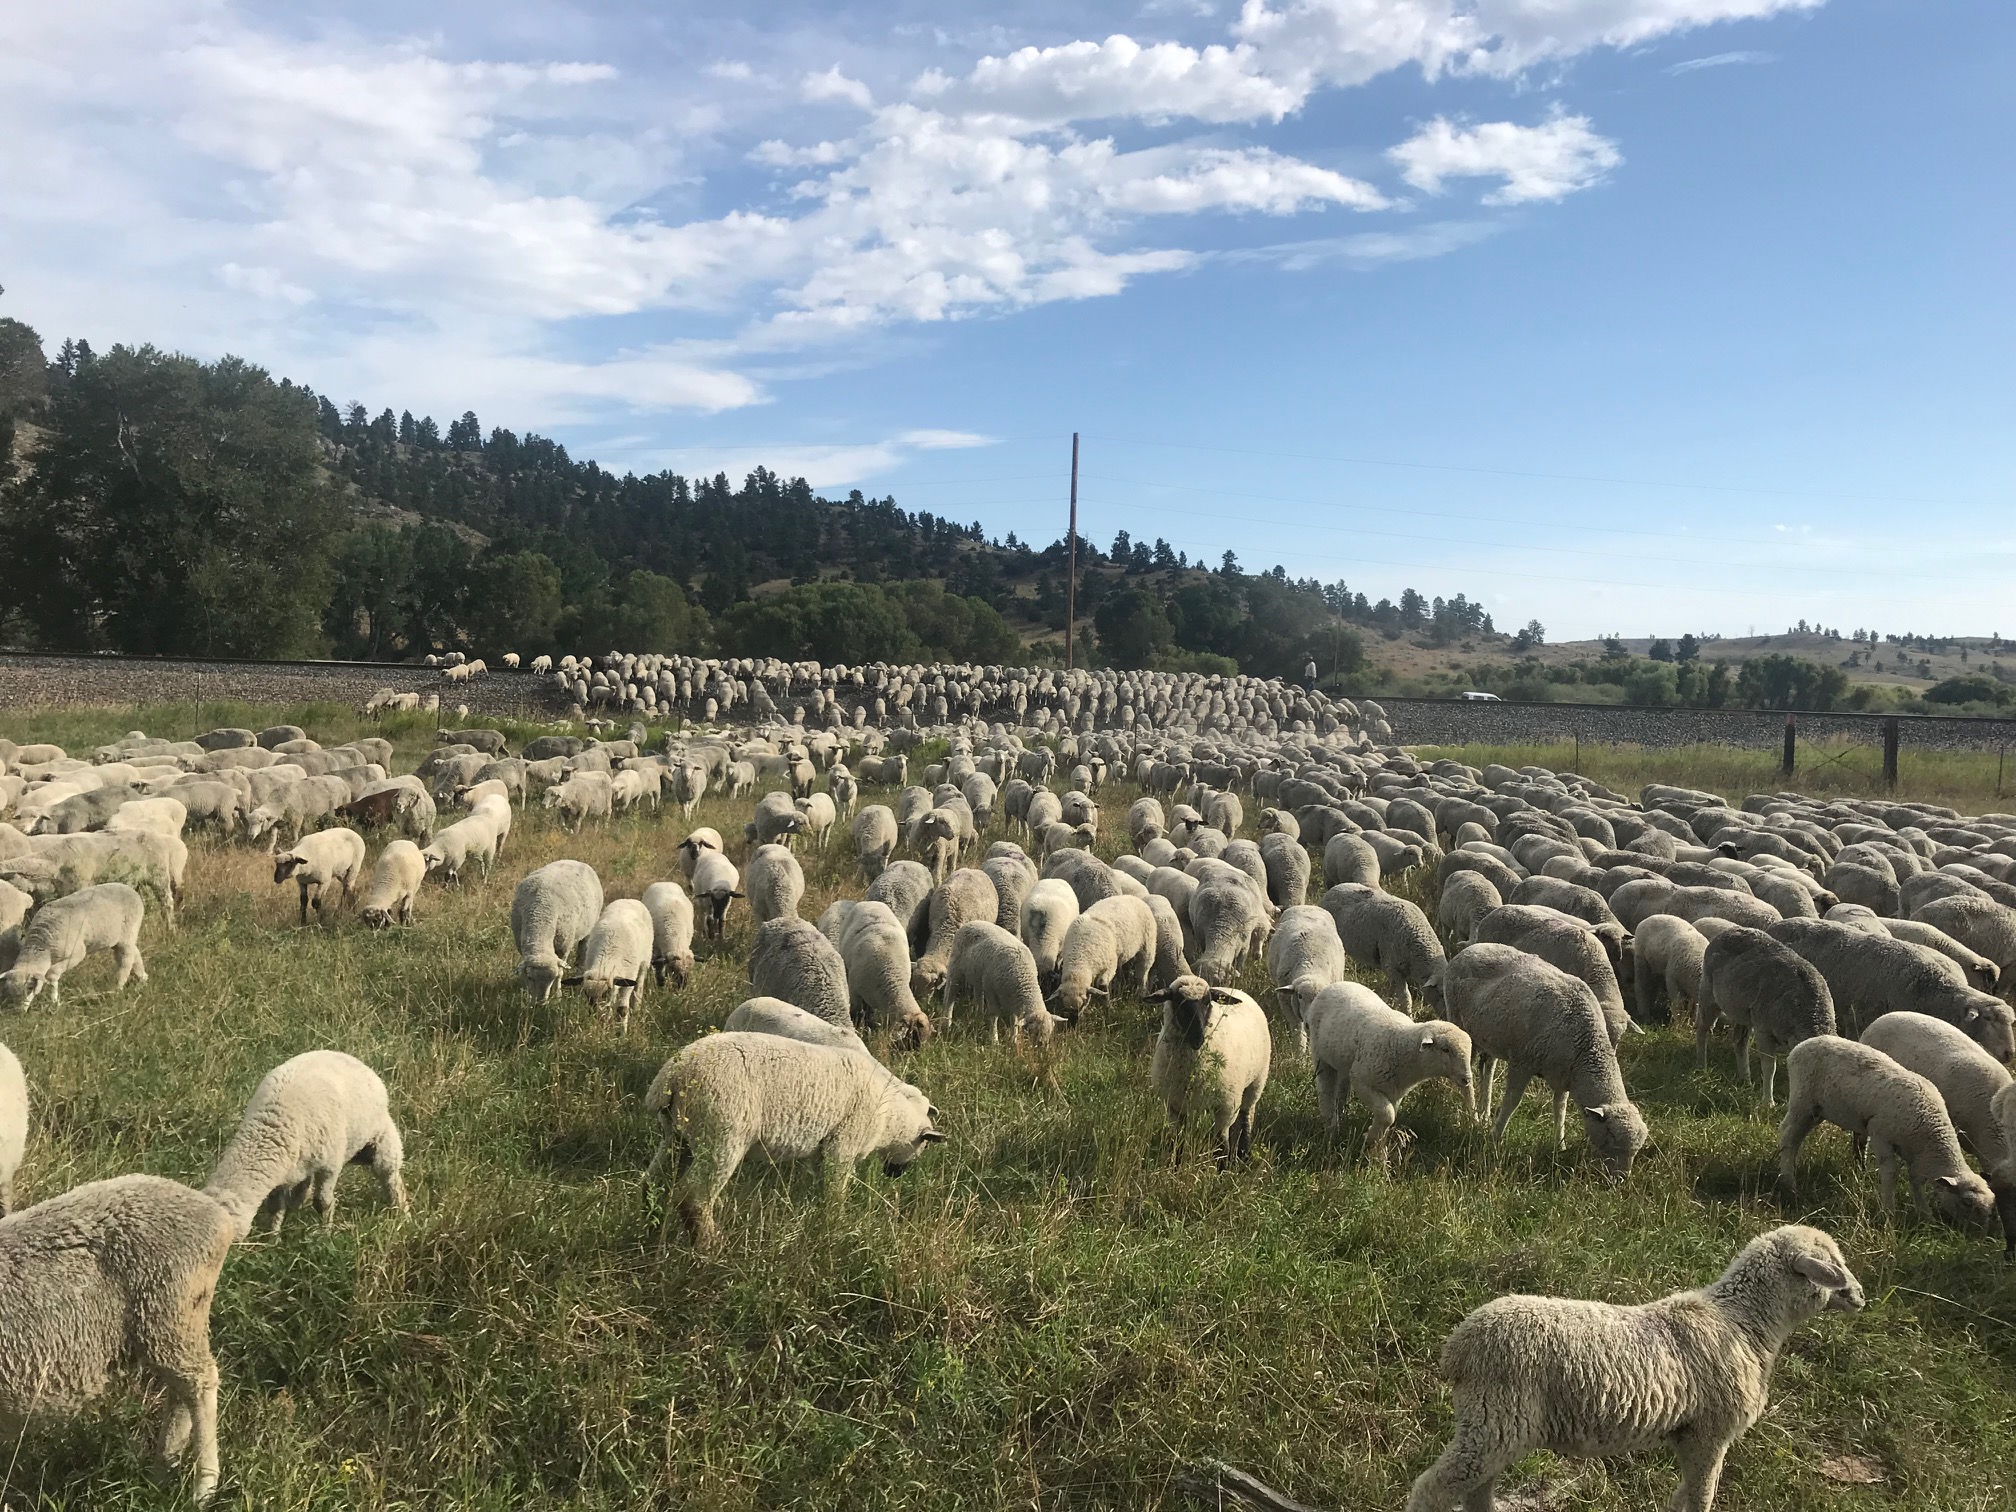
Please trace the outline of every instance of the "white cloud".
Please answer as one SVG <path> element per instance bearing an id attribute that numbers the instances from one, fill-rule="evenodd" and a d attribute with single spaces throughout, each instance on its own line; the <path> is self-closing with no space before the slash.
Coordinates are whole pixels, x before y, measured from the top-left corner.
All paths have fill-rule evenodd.
<path id="1" fill-rule="evenodd" d="M 802 90 L 803 98 L 811 102 L 842 102 L 865 111 L 873 108 L 873 95 L 866 84 L 843 74 L 837 64 L 822 73 L 808 75 L 803 81 Z"/>
<path id="2" fill-rule="evenodd" d="M 1251 46 L 1193 48 L 1173 42 L 1144 45 L 1122 34 L 1098 43 L 1083 40 L 1052 48 L 1024 48 L 1006 56 L 984 58 L 960 81 L 932 72 L 918 82 L 918 94 L 941 109 L 995 112 L 1036 125 L 1125 117 L 1162 121 L 1180 117 L 1219 123 L 1276 120 L 1300 106 L 1306 91 L 1263 74 L 1258 54 Z"/>
<path id="3" fill-rule="evenodd" d="M 1223 254 L 1222 260 L 1236 262 L 1265 262 L 1295 273 L 1337 264 L 1362 269 L 1444 256 L 1490 238 L 1505 228 L 1502 220 L 1432 222 L 1404 230 L 1362 232 L 1339 237 L 1281 243 Z"/>
<path id="4" fill-rule="evenodd" d="M 1740 50 L 1719 53 L 1683 61 L 1669 66 L 1665 72 L 1675 76 L 1699 70 L 1730 66 L 1751 65 L 1766 65 L 1777 61 L 1776 56 L 1767 52 Z"/>
<path id="5" fill-rule="evenodd" d="M 1485 196 L 1485 203 L 1503 205 L 1555 200 L 1593 185 L 1622 160 L 1613 142 L 1595 133 L 1586 117 L 1556 114 L 1537 127 L 1503 121 L 1462 128 L 1439 116 L 1409 140 L 1388 151 L 1408 183 L 1428 194 L 1441 194 L 1448 179 L 1462 177 L 1499 177 L 1504 186 Z"/>
<path id="6" fill-rule="evenodd" d="M 285 279 L 277 270 L 266 267 L 249 267 L 233 262 L 226 262 L 218 270 L 219 279 L 228 288 L 251 295 L 256 298 L 296 305 L 308 304 L 314 297 L 312 291 Z"/>
<path id="7" fill-rule="evenodd" d="M 708 64 L 704 71 L 711 77 L 727 81 L 742 82 L 751 81 L 755 77 L 753 68 L 748 63 L 737 60 L 724 60 Z"/>
<path id="8" fill-rule="evenodd" d="M 644 472 L 667 469 L 695 477 L 710 477 L 720 472 L 738 480 L 759 465 L 787 477 L 802 477 L 815 488 L 844 488 L 896 470 L 922 452 L 958 448 L 986 447 L 995 444 L 992 438 L 959 432 L 913 431 L 872 443 L 676 447 L 626 446 L 617 441 L 597 446 L 597 453 Z"/>

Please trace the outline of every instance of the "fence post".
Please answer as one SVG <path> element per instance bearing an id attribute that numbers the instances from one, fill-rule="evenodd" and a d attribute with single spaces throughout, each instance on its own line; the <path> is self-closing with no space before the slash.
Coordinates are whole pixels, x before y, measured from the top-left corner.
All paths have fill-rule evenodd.
<path id="1" fill-rule="evenodd" d="M 1789 777 L 1794 773 L 1796 755 L 1796 717 L 1789 713 L 1785 723 L 1781 769 L 1784 776 Z"/>
<path id="2" fill-rule="evenodd" d="M 1898 783 L 1898 758 L 1901 721 L 1894 716 L 1884 718 L 1882 729 L 1883 739 L 1883 771 L 1886 788 L 1894 791 Z"/>

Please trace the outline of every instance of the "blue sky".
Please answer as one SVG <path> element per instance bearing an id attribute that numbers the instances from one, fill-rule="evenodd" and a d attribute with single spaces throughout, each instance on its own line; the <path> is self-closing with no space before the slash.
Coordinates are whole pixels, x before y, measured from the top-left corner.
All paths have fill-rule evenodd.
<path id="1" fill-rule="evenodd" d="M 2012 399 L 2016 11 L 2000 0 L 1270 0 L 1021 5 L 233 4 L 218 0 L 22 0 L 0 10 L 0 309 L 44 332 L 247 355 L 338 398 L 544 432 L 616 469 L 745 472 L 756 463 L 1043 541 L 1061 535 L 1070 431 L 1084 433 L 1081 529 L 1103 544 L 1118 530 L 1386 595 L 1470 593 L 1509 626 L 1537 615 L 1555 636 L 1779 629 L 1801 617 L 1846 628 L 2015 634 Z"/>

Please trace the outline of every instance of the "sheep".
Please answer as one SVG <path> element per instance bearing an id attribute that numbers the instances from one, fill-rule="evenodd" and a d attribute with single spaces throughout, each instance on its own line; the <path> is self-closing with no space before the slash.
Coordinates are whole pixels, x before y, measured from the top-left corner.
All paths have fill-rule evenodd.
<path id="1" fill-rule="evenodd" d="M 38 1417 L 68 1418 L 105 1392 L 116 1374 L 136 1369 L 166 1388 L 170 1406 L 160 1445 L 161 1459 L 172 1468 L 193 1451 L 195 1500 L 205 1502 L 214 1494 L 219 1472 L 216 1427 L 219 1375 L 209 1342 L 210 1306 L 233 1236 L 232 1216 L 210 1197 L 159 1176 L 129 1175 L 82 1185 L 0 1222 L 0 1425 L 15 1439 L 14 1426 Z"/>
<path id="2" fill-rule="evenodd" d="M 722 1024 L 722 1031 L 771 1034 L 800 1042 L 837 1048 L 868 1056 L 868 1047 L 851 1026 L 836 1026 L 794 1005 L 775 998 L 751 997 L 731 1011 Z"/>
<path id="3" fill-rule="evenodd" d="M 1502 1140 L 1509 1120 L 1531 1079 L 1542 1079 L 1554 1093 L 1557 1148 L 1565 1148 L 1567 1103 L 1571 1094 L 1582 1114 L 1585 1136 L 1614 1177 L 1623 1179 L 1648 1136 L 1645 1120 L 1628 1096 L 1598 1003 L 1586 983 L 1538 958 L 1507 945 L 1474 944 L 1449 961 L 1444 985 L 1450 1019 L 1469 1034 L 1483 1073 L 1483 1113 L 1491 1117 L 1495 1061 L 1503 1060 L 1508 1068 L 1504 1100 L 1492 1125 L 1492 1138 Z"/>
<path id="4" fill-rule="evenodd" d="M 1275 908 L 1282 909 L 1303 904 L 1306 900 L 1311 869 L 1309 854 L 1295 837 L 1278 832 L 1269 832 L 1260 838 L 1259 847 L 1266 879 L 1266 889 L 1269 900 Z"/>
<path id="5" fill-rule="evenodd" d="M 830 1192 L 842 1191 L 860 1158 L 879 1153 L 889 1176 L 898 1176 L 927 1148 L 948 1138 L 935 1127 L 938 1113 L 921 1090 L 899 1079 L 871 1057 L 853 1049 L 807 1043 L 772 1033 L 734 1031 L 703 1037 L 663 1063 L 646 1093 L 645 1108 L 658 1123 L 660 1142 L 645 1175 L 648 1184 L 660 1182 L 668 1163 L 679 1167 L 675 1207 L 696 1250 L 710 1250 L 718 1237 L 712 1208 L 749 1151 L 759 1150 L 773 1162 L 822 1158 Z"/>
<path id="6" fill-rule="evenodd" d="M 1026 1035 L 1040 1046 L 1050 1043 L 1059 1024 L 1072 1022 L 1068 1017 L 1050 1012 L 1044 1005 L 1035 959 L 1024 942 L 993 921 L 975 920 L 962 925 L 956 933 L 948 960 L 944 994 L 947 1007 L 945 1022 L 949 1029 L 954 1004 L 974 1002 L 990 1027 L 990 1040 L 998 1043 L 1001 1021 L 1009 1020 L 1018 1045 Z"/>
<path id="7" fill-rule="evenodd" d="M 1386 1004 L 1369 987 L 1340 979 L 1323 987 L 1302 1009 L 1303 1028 L 1314 1067 L 1320 1114 L 1333 1135 L 1338 1131 L 1345 1103 L 1354 1095 L 1373 1113 L 1365 1151 L 1384 1166 L 1387 1136 L 1395 1121 L 1399 1104 L 1413 1087 L 1440 1076 L 1462 1091 L 1474 1116 L 1475 1100 L 1471 1074 L 1472 1043 L 1469 1035 L 1454 1023 L 1438 1020 L 1419 1022 Z"/>
<path id="8" fill-rule="evenodd" d="M 1187 960 L 1184 926 L 1167 898 L 1152 895 L 1145 899 L 1156 925 L 1156 944 L 1154 960 L 1150 970 L 1150 983 L 1158 989 L 1165 987 L 1179 977 L 1193 974 Z"/>
<path id="9" fill-rule="evenodd" d="M 1107 997 L 1123 972 L 1133 975 L 1137 992 L 1145 992 L 1160 943 L 1154 915 L 1144 900 L 1128 897 L 1098 899 L 1068 926 L 1060 953 L 1056 984 L 1045 1001 L 1060 1016 L 1081 1015 L 1089 996 Z"/>
<path id="10" fill-rule="evenodd" d="M 1878 1164 L 1880 1201 L 1885 1214 L 1895 1215 L 1900 1156 L 1908 1176 L 1914 1202 L 1920 1213 L 1929 1216 L 1934 1198 L 1941 1215 L 1958 1227 L 1986 1226 L 1995 1213 L 1995 1197 L 1988 1184 L 1967 1165 L 1953 1124 L 1935 1085 L 1874 1047 L 1829 1034 L 1804 1040 L 1788 1055 L 1788 1093 L 1785 1117 L 1779 1131 L 1779 1182 L 1788 1193 L 1795 1193 L 1798 1148 L 1821 1121 L 1832 1123 L 1867 1143 Z"/>
<path id="11" fill-rule="evenodd" d="M 1883 1015 L 1864 1031 L 1860 1042 L 1886 1054 L 1908 1070 L 1926 1078 L 1938 1090 L 1957 1132 L 1974 1148 L 1995 1197 L 2005 1236 L 2005 1253 L 2016 1255 L 2016 1094 L 2010 1073 L 1955 1027 L 1925 1015 L 1903 1012 Z"/>
<path id="12" fill-rule="evenodd" d="M 651 917 L 653 931 L 651 965 L 656 983 L 662 986 L 669 973 L 675 986 L 684 988 L 695 964 L 692 943 L 694 924 L 694 904 L 678 882 L 664 881 L 648 885 L 639 899 Z"/>
<path id="13" fill-rule="evenodd" d="M 651 912 L 640 902 L 629 898 L 608 901 L 583 946 L 579 972 L 563 979 L 562 986 L 579 988 L 588 1004 L 598 1007 L 606 1000 L 611 1004 L 619 1033 L 627 1033 L 631 1009 L 641 1000 L 646 974 L 655 954 L 655 928 Z"/>
<path id="14" fill-rule="evenodd" d="M 363 829 L 395 824 L 405 836 L 423 844 L 431 838 L 437 815 L 437 805 L 418 778 L 407 775 L 390 778 L 369 788 L 361 795 L 336 809 L 334 815 Z"/>
<path id="15" fill-rule="evenodd" d="M 844 763 L 836 761 L 827 771 L 828 792 L 838 815 L 842 817 L 850 817 L 856 812 L 859 796 L 859 783 Z"/>
<path id="16" fill-rule="evenodd" d="M 1766 931 L 1814 964 L 1828 983 L 1838 1022 L 1853 1030 L 1889 1011 L 1925 1012 L 1959 1026 L 1999 1060 L 2007 1062 L 2016 1048 L 2010 1006 L 1967 985 L 1961 967 L 1949 958 L 1896 939 L 1874 936 L 1843 924 L 1801 919 L 1781 921 Z"/>
<path id="17" fill-rule="evenodd" d="M 599 819 L 606 825 L 612 816 L 615 795 L 614 780 L 609 773 L 596 771 L 575 771 L 563 782 L 547 788 L 543 798 L 545 808 L 553 813 L 563 829 L 577 834 L 589 819 Z"/>
<path id="18" fill-rule="evenodd" d="M 886 903 L 914 943 L 921 943 L 923 927 L 928 915 L 928 902 L 934 888 L 933 880 L 928 870 L 917 862 L 905 860 L 890 863 L 869 885 L 864 892 L 864 900 Z"/>
<path id="19" fill-rule="evenodd" d="M 1514 1462 L 1537 1448 L 1567 1455 L 1606 1456 L 1634 1452 L 1664 1439 L 1675 1447 L 1682 1483 L 1672 1505 L 1687 1512 L 1711 1512 L 1728 1449 L 1766 1410 L 1770 1371 L 1797 1326 L 1825 1311 L 1857 1312 L 1864 1304 L 1864 1292 L 1830 1237 L 1818 1229 L 1787 1224 L 1749 1241 L 1714 1284 L 1635 1306 L 1519 1295 L 1501 1297 L 1473 1311 L 1452 1331 L 1441 1356 L 1454 1395 L 1456 1424 L 1448 1447 L 1412 1485 L 1406 1512 L 1489 1512 L 1495 1480 Z"/>
<path id="20" fill-rule="evenodd" d="M 999 901 L 995 922 L 1001 927 L 1019 936 L 1023 900 L 1039 879 L 1036 866 L 1022 850 L 1011 842 L 998 842 L 981 865 L 981 869 L 994 884 Z"/>
<path id="21" fill-rule="evenodd" d="M 1265 1012 L 1245 994 L 1189 974 L 1143 1000 L 1164 1005 L 1151 1068 L 1151 1081 L 1179 1132 L 1191 1100 L 1191 1087 L 1201 1064 L 1207 1081 L 1201 1092 L 1217 1130 L 1217 1165 L 1221 1171 L 1250 1154 L 1254 1113 L 1268 1081 L 1271 1059 L 1271 1035 Z"/>
<path id="22" fill-rule="evenodd" d="M 437 872 L 450 884 L 459 884 L 462 867 L 474 861 L 486 880 L 502 838 L 497 815 L 501 808 L 504 826 L 509 824 L 509 805 L 499 800 L 496 805 L 438 830 L 422 853 L 424 866 L 429 874 Z"/>
<path id="23" fill-rule="evenodd" d="M 1381 876 L 1378 852 L 1358 834 L 1345 832 L 1331 836 L 1324 846 L 1322 867 L 1325 889 L 1348 882 L 1376 888 L 1380 885 Z"/>
<path id="24" fill-rule="evenodd" d="M 1068 882 L 1054 878 L 1037 881 L 1022 900 L 1019 936 L 1030 949 L 1041 980 L 1054 988 L 1065 938 L 1070 927 L 1081 911 L 1078 898 Z"/>
<path id="25" fill-rule="evenodd" d="M 850 833 L 864 881 L 873 882 L 888 865 L 899 838 L 894 812 L 885 805 L 874 804 L 861 809 L 851 822 Z"/>
<path id="26" fill-rule="evenodd" d="M 1663 1006 L 1664 1017 L 1677 1021 L 1693 1018 L 1699 1001 L 1702 961 L 1708 937 L 1691 923 L 1669 915 L 1653 915 L 1642 921 L 1626 948 L 1623 976 L 1631 982 L 1634 1007 L 1641 1018 L 1654 1021 L 1654 1006 Z"/>
<path id="27" fill-rule="evenodd" d="M 203 1191 L 228 1213 L 236 1239 L 249 1235 L 260 1213 L 267 1214 L 270 1234 L 279 1234 L 287 1212 L 311 1198 L 325 1226 L 333 1221 L 337 1180 L 349 1164 L 368 1164 L 379 1181 L 385 1202 L 402 1212 L 408 1204 L 402 1176 L 403 1146 L 381 1078 L 363 1062 L 341 1051 L 320 1050 L 302 1053 L 274 1068 L 260 1081 Z"/>
<path id="28" fill-rule="evenodd" d="M 911 972 L 911 988 L 919 1000 L 930 1000 L 943 985 L 954 936 L 961 924 L 980 919 L 991 921 L 998 915 L 999 898 L 992 882 L 982 870 L 963 868 L 953 872 L 929 894 L 920 945 L 919 932 L 913 921 L 911 932 L 915 952 Z"/>
<path id="29" fill-rule="evenodd" d="M 777 844 L 767 844 L 758 847 L 748 861 L 743 886 L 752 918 L 758 924 L 780 917 L 796 917 L 799 903 L 805 893 L 805 878 L 797 859 L 787 847 Z"/>
<path id="30" fill-rule="evenodd" d="M 1400 1008 L 1408 1010 L 1416 992 L 1432 1006 L 1440 1005 L 1448 959 L 1425 915 L 1416 904 L 1369 887 L 1343 884 L 1326 890 L 1319 903 L 1332 915 L 1348 957 L 1384 972 L 1398 992 Z"/>
<path id="31" fill-rule="evenodd" d="M 144 902 L 133 888 L 120 882 L 90 886 L 44 904 L 21 928 L 14 964 L 0 978 L 0 998 L 25 1010 L 47 986 L 52 1005 L 60 1004 L 60 981 L 92 954 L 111 950 L 118 970 L 113 989 L 121 989 L 133 978 L 144 984 L 148 979 L 137 941 L 144 915 Z"/>
<path id="32" fill-rule="evenodd" d="M 1311 1003 L 1324 988 L 1347 979 L 1348 961 L 1332 917 L 1320 907 L 1303 904 L 1284 909 L 1266 945 L 1265 962 L 1276 991 L 1296 1016 L 1300 1048 L 1306 1053 L 1309 1047 L 1307 1018 Z"/>
<path id="33" fill-rule="evenodd" d="M 1598 1000 L 1613 1046 L 1635 1026 L 1626 1011 L 1619 982 L 1600 941 L 1591 926 L 1543 905 L 1506 904 L 1482 917 L 1473 933 L 1471 942 L 1514 945 L 1585 981 Z"/>
<path id="34" fill-rule="evenodd" d="M 106 833 L 148 832 L 180 839 L 187 822 L 188 812 L 187 806 L 175 797 L 161 796 L 130 800 L 119 807 L 104 825 Z"/>
<path id="35" fill-rule="evenodd" d="M 829 936 L 842 958 L 850 1011 L 872 1027 L 887 1026 L 901 1043 L 920 1046 L 930 1038 L 934 1028 L 913 993 L 908 930 L 887 905 L 870 900 L 850 904 L 843 919 Z"/>
<path id="36" fill-rule="evenodd" d="M 689 884 L 693 881 L 701 856 L 706 852 L 723 853 L 725 848 L 720 833 L 708 826 L 692 829 L 677 848 L 680 868 L 685 879 Z"/>
<path id="37" fill-rule="evenodd" d="M 160 796 L 170 798 L 182 804 L 185 812 L 184 829 L 203 826 L 215 828 L 219 833 L 228 835 L 238 827 L 243 795 L 228 782 L 186 778 L 161 791 Z"/>
<path id="38" fill-rule="evenodd" d="M 1503 904 L 1502 894 L 1482 872 L 1459 870 L 1449 874 L 1443 882 L 1437 903 L 1436 926 L 1446 946 L 1467 943 L 1480 918 Z"/>
<path id="39" fill-rule="evenodd" d="M 1167 820 L 1162 805 L 1154 797 L 1142 797 L 1132 804 L 1128 812 L 1126 823 L 1130 841 L 1137 849 L 1150 840 L 1167 834 Z"/>
<path id="40" fill-rule="evenodd" d="M 1270 929 L 1262 897 L 1246 880 L 1227 877 L 1215 877 L 1203 882 L 1190 900 L 1189 917 L 1199 948 L 1193 962 L 1194 972 L 1215 985 L 1224 985 L 1252 952 L 1260 950 Z"/>
<path id="41" fill-rule="evenodd" d="M 416 900 L 426 874 L 427 864 L 423 853 L 412 841 L 401 838 L 389 842 L 382 851 L 359 909 L 359 917 L 371 929 L 385 928 L 395 920 L 409 925 L 413 922 Z"/>
<path id="42" fill-rule="evenodd" d="M 782 998 L 836 1025 L 849 1025 L 851 997 L 844 958 L 814 924 L 791 915 L 757 925 L 749 957 L 749 975 L 754 995 Z"/>
<path id="43" fill-rule="evenodd" d="M 311 901 L 319 919 L 323 915 L 330 890 L 336 889 L 338 909 L 345 904 L 363 876 L 367 848 L 362 836 L 351 830 L 338 828 L 303 836 L 292 848 L 274 857 L 274 881 L 277 886 L 294 879 L 298 891 L 300 923 L 305 926 Z"/>
<path id="44" fill-rule="evenodd" d="M 25 1076 L 18 1058 L 4 1044 L 0 1044 L 0 1220 L 8 1217 L 13 1210 L 13 1181 L 23 1159 L 28 1127 L 29 1104 Z"/>
<path id="45" fill-rule="evenodd" d="M 1999 973 L 2016 969 L 2016 911 L 1992 898 L 1960 895 L 1933 899 L 1910 910 L 1911 920 L 1933 927 L 1996 965 Z"/>
<path id="46" fill-rule="evenodd" d="M 576 860 L 562 858 L 528 874 L 515 889 L 511 912 L 512 934 L 521 959 L 515 975 L 535 1002 L 546 1002 L 565 976 L 564 963 L 593 929 L 602 912 L 604 899 L 600 879 L 590 865 Z"/>
<path id="47" fill-rule="evenodd" d="M 5 880 L 0 880 L 0 974 L 12 967 L 18 954 L 21 928 L 33 908 L 35 900 L 31 893 Z"/>
<path id="48" fill-rule="evenodd" d="M 1740 1071 L 1746 1086 L 1751 1080 L 1750 1049 L 1753 1038 L 1764 1059 L 1763 1088 L 1767 1107 L 1775 1101 L 1776 1060 L 1807 1039 L 1836 1033 L 1834 1002 L 1826 979 L 1816 967 L 1785 944 L 1760 931 L 1737 926 L 1725 930 L 1704 946 L 1699 973 L 1695 1031 L 1699 1064 L 1706 1069 L 1708 1036 L 1718 1018 L 1727 1018 L 1736 1031 Z"/>
<path id="49" fill-rule="evenodd" d="M 705 904 L 704 928 L 706 939 L 719 943 L 723 933 L 726 913 L 732 899 L 744 897 L 738 871 L 718 848 L 700 851 L 689 879 L 696 907 Z"/>
<path id="50" fill-rule="evenodd" d="M 1885 930 L 1895 938 L 1942 954 L 1960 965 L 1969 984 L 1982 992 L 1995 992 L 2002 974 L 1998 965 L 1937 927 L 1920 919 L 1907 920 L 1886 918 L 1878 921 Z"/>
<path id="51" fill-rule="evenodd" d="M 788 844 L 792 835 L 804 832 L 807 827 L 805 816 L 798 811 L 790 794 L 783 792 L 772 792 L 764 795 L 757 803 L 752 822 L 746 832 L 751 837 L 751 848 L 772 843 Z"/>

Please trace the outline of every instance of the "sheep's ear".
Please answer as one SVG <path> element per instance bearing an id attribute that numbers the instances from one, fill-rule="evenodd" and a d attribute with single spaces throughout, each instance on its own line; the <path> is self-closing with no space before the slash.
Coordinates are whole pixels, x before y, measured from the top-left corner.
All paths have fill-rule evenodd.
<path id="1" fill-rule="evenodd" d="M 566 977 L 561 980 L 562 987 L 578 987 L 582 985 L 584 978 L 580 976 L 574 976 L 572 977 Z"/>
<path id="2" fill-rule="evenodd" d="M 947 1142 L 950 1136 L 935 1129 L 926 1129 L 920 1136 L 921 1141 L 926 1144 Z"/>
<path id="3" fill-rule="evenodd" d="M 746 893 L 732 890 L 726 895 L 730 898 L 742 898 L 746 899 Z"/>
<path id="4" fill-rule="evenodd" d="M 1053 1018 L 1068 1025 L 1074 1025 L 1078 1022 L 1080 1015 L 1078 1010 L 1057 1007 L 1049 1010 Z"/>
<path id="5" fill-rule="evenodd" d="M 1605 1107 L 1598 1107 L 1584 1107 L 1582 1110 L 1585 1116 L 1600 1121 L 1607 1121 L 1610 1111 Z"/>
<path id="6" fill-rule="evenodd" d="M 1959 1178 L 1951 1176 L 1941 1176 L 1936 1178 L 1939 1184 L 1950 1189 L 1959 1189 L 1964 1185 Z"/>
<path id="7" fill-rule="evenodd" d="M 1845 1287 L 1848 1283 L 1848 1276 L 1842 1268 L 1824 1257 L 1816 1255 L 1802 1254 L 1793 1259 L 1793 1269 L 1801 1275 L 1821 1286 L 1833 1289 Z"/>
<path id="8" fill-rule="evenodd" d="M 1222 987 L 1213 987 L 1210 994 L 1211 1000 L 1223 1004 L 1235 1004 L 1241 1001 L 1241 995 L 1234 990 Z"/>
<path id="9" fill-rule="evenodd" d="M 618 978 L 613 980 L 612 985 L 621 988 L 631 989 L 638 986 L 639 978 Z"/>

